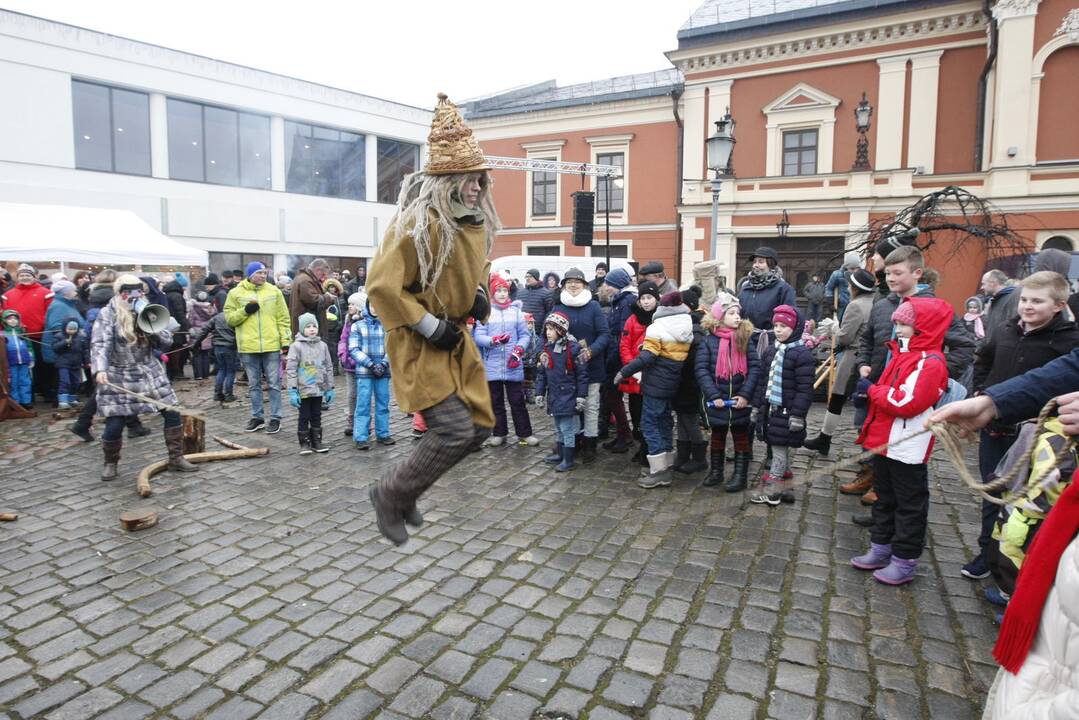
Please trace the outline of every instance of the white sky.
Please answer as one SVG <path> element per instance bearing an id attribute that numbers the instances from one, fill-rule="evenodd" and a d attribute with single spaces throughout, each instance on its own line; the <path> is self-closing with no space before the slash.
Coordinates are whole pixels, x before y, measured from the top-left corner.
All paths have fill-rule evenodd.
<path id="1" fill-rule="evenodd" d="M 457 101 L 554 78 L 562 85 L 671 67 L 662 53 L 677 47 L 676 31 L 703 0 L 474 0 L 470 2 L 437 2 L 433 0 L 308 0 L 286 3 L 275 0 L 171 0 L 0 0 L 3 8 L 422 107 L 432 107 L 440 90 Z"/>

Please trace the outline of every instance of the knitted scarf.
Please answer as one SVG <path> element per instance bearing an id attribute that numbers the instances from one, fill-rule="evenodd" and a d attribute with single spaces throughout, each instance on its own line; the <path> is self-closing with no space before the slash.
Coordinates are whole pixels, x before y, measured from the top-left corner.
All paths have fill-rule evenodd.
<path id="1" fill-rule="evenodd" d="M 770 368 L 766 393 L 766 398 L 771 405 L 782 406 L 782 386 L 783 366 L 785 354 L 789 348 L 797 346 L 803 345 L 803 341 L 800 339 L 796 341 L 788 343 L 777 343 L 777 348 L 772 362 Z"/>
<path id="2" fill-rule="evenodd" d="M 747 372 L 747 359 L 746 354 L 738 349 L 735 339 L 736 329 L 724 327 L 717 327 L 713 332 L 719 339 L 715 377 L 719 379 L 728 380 L 736 374 L 740 374 L 744 376 Z"/>
<path id="3" fill-rule="evenodd" d="M 1037 636 L 1045 603 L 1054 584 L 1061 555 L 1079 532 L 1079 481 L 1079 471 L 1073 475 L 1073 482 L 1061 495 L 1032 540 L 1018 576 L 1016 587 L 1005 613 L 993 654 L 1002 667 L 1015 675 L 1021 668 Z"/>
<path id="4" fill-rule="evenodd" d="M 758 275 L 752 271 L 746 278 L 745 283 L 753 290 L 762 290 L 776 284 L 781 278 L 781 272 L 778 267 L 769 269 L 765 272 Z"/>

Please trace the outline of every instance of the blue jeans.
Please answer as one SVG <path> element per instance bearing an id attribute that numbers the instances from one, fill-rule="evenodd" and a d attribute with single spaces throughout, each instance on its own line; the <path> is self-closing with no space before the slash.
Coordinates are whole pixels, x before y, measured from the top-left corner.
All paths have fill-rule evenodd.
<path id="1" fill-rule="evenodd" d="M 554 416 L 555 430 L 556 428 L 555 441 L 569 447 L 574 446 L 576 435 L 579 429 L 579 417 L 576 415 Z"/>
<path id="2" fill-rule="evenodd" d="M 374 420 L 376 436 L 381 439 L 390 437 L 389 401 L 390 397 L 390 377 L 379 378 L 364 376 L 356 376 L 356 405 L 353 420 L 353 439 L 358 442 L 365 442 L 369 439 L 371 420 L 370 415 L 372 394 L 375 400 L 375 415 Z"/>
<path id="3" fill-rule="evenodd" d="M 808 305 L 807 312 L 808 318 L 814 320 L 814 322 L 819 322 L 821 317 L 822 305 L 818 303 L 809 303 Z"/>
<path id="4" fill-rule="evenodd" d="M 246 370 L 248 378 L 252 418 L 264 418 L 262 383 L 264 377 L 269 388 L 271 419 L 281 419 L 280 353 L 275 351 L 259 353 L 241 353 L 240 356 Z"/>
<path id="5" fill-rule="evenodd" d="M 58 390 L 58 399 L 62 402 L 66 401 L 70 403 L 76 401 L 78 389 L 82 382 L 82 377 L 81 368 L 72 368 L 60 367 L 58 370 L 59 381 Z"/>
<path id="6" fill-rule="evenodd" d="M 979 469 L 983 482 L 988 482 L 997 466 L 1017 439 L 1017 434 L 993 435 L 983 429 L 980 434 L 979 451 Z M 992 534 L 1001 506 L 982 498 L 981 528 L 978 541 L 981 556 L 985 559 L 986 549 L 992 539 Z M 1000 497 L 1000 491 L 992 494 L 996 497 Z"/>
<path id="7" fill-rule="evenodd" d="M 641 427 L 648 449 L 648 454 L 655 455 L 673 450 L 673 425 L 671 400 L 644 395 L 643 399 Z"/>
<path id="8" fill-rule="evenodd" d="M 10 394 L 14 401 L 22 405 L 30 405 L 32 402 L 32 376 L 29 364 L 9 365 Z"/>
<path id="9" fill-rule="evenodd" d="M 235 377 L 239 362 L 237 353 L 234 349 L 226 347 L 214 347 L 213 351 L 216 359 L 217 371 L 215 379 L 215 393 L 229 396 L 233 393 Z"/>

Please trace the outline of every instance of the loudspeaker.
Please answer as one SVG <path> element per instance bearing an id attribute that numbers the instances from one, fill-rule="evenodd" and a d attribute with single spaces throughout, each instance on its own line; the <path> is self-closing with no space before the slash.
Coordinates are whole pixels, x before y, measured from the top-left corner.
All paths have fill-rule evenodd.
<path id="1" fill-rule="evenodd" d="M 582 191 L 572 193 L 573 207 L 573 226 L 572 241 L 574 246 L 592 246 L 593 229 L 595 206 L 595 193 Z"/>
<path id="2" fill-rule="evenodd" d="M 139 329 L 148 334 L 154 334 L 168 327 L 170 316 L 168 309 L 163 306 L 155 304 L 148 304 L 138 312 L 136 323 Z"/>

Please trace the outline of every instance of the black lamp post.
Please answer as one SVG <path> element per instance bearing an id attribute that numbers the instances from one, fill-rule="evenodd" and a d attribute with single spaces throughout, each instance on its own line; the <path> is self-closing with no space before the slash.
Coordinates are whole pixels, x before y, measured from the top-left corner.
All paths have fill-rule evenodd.
<path id="1" fill-rule="evenodd" d="M 711 260 L 716 260 L 718 245 L 718 207 L 721 182 L 720 177 L 727 173 L 735 142 L 734 134 L 735 122 L 728 111 L 720 120 L 715 121 L 716 131 L 707 141 L 708 167 L 715 173 L 715 177 L 712 181 L 712 221 Z"/>
<path id="2" fill-rule="evenodd" d="M 859 133 L 859 139 L 857 143 L 856 158 L 851 170 L 860 171 L 871 170 L 868 159 L 868 141 L 866 135 L 870 128 L 873 109 L 869 103 L 864 90 L 861 100 L 854 110 L 856 122 L 856 128 Z"/>
<path id="3" fill-rule="evenodd" d="M 784 209 L 782 213 L 780 221 L 776 223 L 779 239 L 786 239 L 790 224 L 787 211 Z"/>

